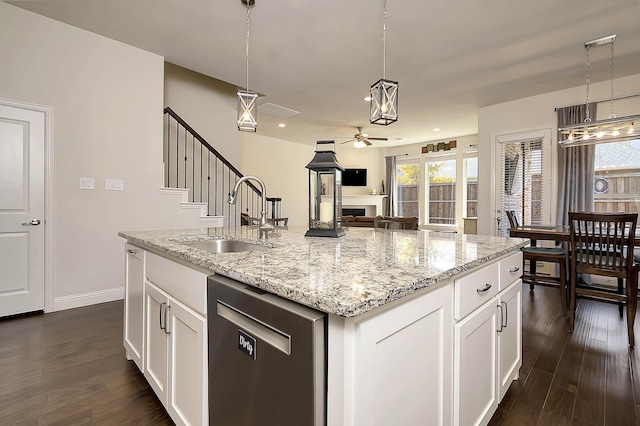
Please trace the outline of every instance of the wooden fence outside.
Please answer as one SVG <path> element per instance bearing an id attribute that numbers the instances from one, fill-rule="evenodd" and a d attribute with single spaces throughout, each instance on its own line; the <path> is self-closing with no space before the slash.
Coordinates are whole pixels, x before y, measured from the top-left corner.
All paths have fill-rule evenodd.
<path id="1" fill-rule="evenodd" d="M 455 224 L 455 184 L 447 183 L 442 183 L 438 184 L 431 184 L 429 188 L 429 223 L 434 224 Z M 398 216 L 419 216 L 419 197 L 417 185 L 398 185 Z M 478 187 L 477 182 L 467 184 L 467 208 L 466 217 L 477 217 L 477 201 Z"/>

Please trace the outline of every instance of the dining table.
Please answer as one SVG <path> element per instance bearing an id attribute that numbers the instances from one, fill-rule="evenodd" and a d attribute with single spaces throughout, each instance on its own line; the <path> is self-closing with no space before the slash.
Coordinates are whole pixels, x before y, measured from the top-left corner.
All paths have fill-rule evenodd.
<path id="1" fill-rule="evenodd" d="M 571 238 L 569 225 L 525 225 L 509 229 L 510 236 L 513 237 L 526 238 L 530 239 L 532 248 L 536 246 L 538 240 L 549 240 L 559 242 L 570 242 Z M 634 248 L 640 248 L 640 229 L 636 229 L 634 243 Z"/>

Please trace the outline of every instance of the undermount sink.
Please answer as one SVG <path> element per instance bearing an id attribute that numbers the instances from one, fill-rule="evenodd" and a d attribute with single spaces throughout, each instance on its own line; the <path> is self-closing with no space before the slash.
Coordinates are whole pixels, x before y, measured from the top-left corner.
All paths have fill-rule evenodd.
<path id="1" fill-rule="evenodd" d="M 253 251 L 266 250 L 271 247 L 237 240 L 230 240 L 216 239 L 214 240 L 210 240 L 182 243 L 185 245 L 195 248 L 216 253 L 227 253 L 234 252 Z"/>

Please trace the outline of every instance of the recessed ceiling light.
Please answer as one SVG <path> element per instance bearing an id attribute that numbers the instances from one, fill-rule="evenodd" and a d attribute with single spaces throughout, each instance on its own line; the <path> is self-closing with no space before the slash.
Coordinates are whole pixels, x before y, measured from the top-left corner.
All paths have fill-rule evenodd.
<path id="1" fill-rule="evenodd" d="M 369 96 L 365 97 L 364 100 L 365 102 L 369 102 L 371 101 L 371 97 Z"/>
<path id="2" fill-rule="evenodd" d="M 441 130 L 440 128 L 434 128 L 433 131 L 437 132 Z"/>
<path id="3" fill-rule="evenodd" d="M 286 124 L 284 123 L 279 123 L 278 126 L 282 128 L 286 127 Z"/>

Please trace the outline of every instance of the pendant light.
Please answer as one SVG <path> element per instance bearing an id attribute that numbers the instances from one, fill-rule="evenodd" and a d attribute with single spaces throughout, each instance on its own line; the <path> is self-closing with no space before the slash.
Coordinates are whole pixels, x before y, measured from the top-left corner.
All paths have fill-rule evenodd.
<path id="1" fill-rule="evenodd" d="M 623 117 L 618 117 L 613 113 L 614 99 L 614 81 L 615 77 L 614 58 L 614 50 L 616 35 L 612 35 L 593 40 L 585 43 L 586 61 L 586 117 L 583 123 L 565 126 L 558 128 L 559 134 L 559 143 L 562 147 L 584 145 L 605 142 L 630 140 L 639 138 L 635 127 L 640 121 L 640 115 L 635 115 Z M 607 119 L 599 120 L 591 120 L 589 108 L 590 70 L 590 49 L 602 45 L 610 44 L 610 114 Z"/>
<path id="2" fill-rule="evenodd" d="M 370 123 L 381 125 L 388 125 L 397 121 L 398 117 L 398 81 L 386 80 L 386 0 L 384 0 L 383 7 L 383 78 L 372 85 L 370 89 Z"/>
<path id="3" fill-rule="evenodd" d="M 257 128 L 257 103 L 258 93 L 249 90 L 249 51 L 250 29 L 250 9 L 255 4 L 255 0 L 241 0 L 242 4 L 246 6 L 247 10 L 246 15 L 246 49 L 245 53 L 246 65 L 246 90 L 237 90 L 237 125 L 239 131 L 245 131 L 256 132 Z"/>

